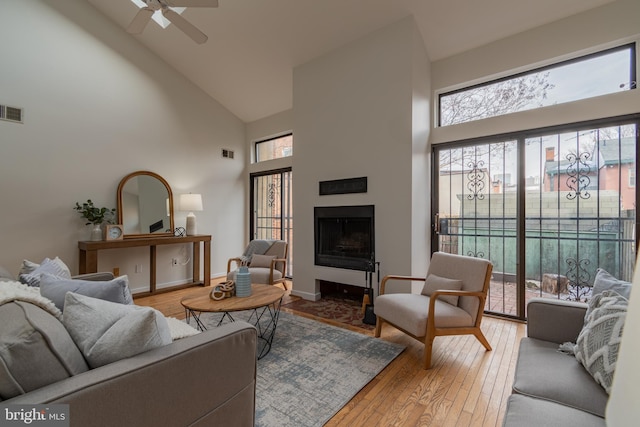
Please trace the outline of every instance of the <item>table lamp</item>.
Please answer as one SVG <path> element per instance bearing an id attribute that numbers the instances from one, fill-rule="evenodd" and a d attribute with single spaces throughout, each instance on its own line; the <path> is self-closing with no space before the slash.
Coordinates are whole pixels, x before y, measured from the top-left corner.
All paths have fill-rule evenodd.
<path id="1" fill-rule="evenodd" d="M 196 211 L 202 211 L 203 209 L 202 197 L 201 194 L 194 194 L 191 193 L 187 194 L 180 194 L 180 209 L 183 211 L 188 211 L 189 213 L 186 218 L 186 234 L 189 236 L 197 234 L 196 218 L 193 212 Z"/>

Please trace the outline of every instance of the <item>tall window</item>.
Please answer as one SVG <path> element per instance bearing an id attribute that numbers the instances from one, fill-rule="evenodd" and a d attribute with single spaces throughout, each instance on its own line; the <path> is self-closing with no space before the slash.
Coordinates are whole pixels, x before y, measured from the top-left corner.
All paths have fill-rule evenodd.
<path id="1" fill-rule="evenodd" d="M 636 88 L 635 51 L 635 43 L 633 43 L 578 58 L 450 92 L 439 95 L 439 126 L 447 126 L 527 110 L 584 99 Z"/>
<path id="2" fill-rule="evenodd" d="M 291 134 L 281 136 L 256 142 L 255 145 L 255 161 L 259 162 L 292 156 L 293 152 L 293 135 Z"/>

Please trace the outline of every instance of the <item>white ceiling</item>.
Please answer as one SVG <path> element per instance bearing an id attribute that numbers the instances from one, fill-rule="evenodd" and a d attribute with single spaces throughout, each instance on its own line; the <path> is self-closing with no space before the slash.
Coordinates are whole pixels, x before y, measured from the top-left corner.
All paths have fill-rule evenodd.
<path id="1" fill-rule="evenodd" d="M 197 45 L 172 25 L 165 30 L 152 21 L 141 35 L 132 35 L 246 123 L 292 108 L 293 68 L 410 15 L 414 16 L 430 59 L 438 60 L 491 42 L 613 1 L 609 0 L 331 0 L 219 0 L 219 8 L 189 8 L 181 15 L 210 37 L 204 45 Z M 87 0 L 124 30 L 139 9 L 129 0 Z"/>

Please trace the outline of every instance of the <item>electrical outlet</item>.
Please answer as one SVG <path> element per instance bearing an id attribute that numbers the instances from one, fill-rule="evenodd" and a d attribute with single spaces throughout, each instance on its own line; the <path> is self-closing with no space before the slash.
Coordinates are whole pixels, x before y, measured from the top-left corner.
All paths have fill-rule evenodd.
<path id="1" fill-rule="evenodd" d="M 112 271 L 113 275 L 117 277 L 120 275 L 120 271 L 118 267 L 114 267 Z"/>
<path id="2" fill-rule="evenodd" d="M 176 266 L 178 265 L 178 261 L 177 258 L 172 258 L 172 266 Z"/>
<path id="3" fill-rule="evenodd" d="M 141 273 L 142 271 L 142 264 L 136 264 L 135 267 L 135 272 L 137 273 Z"/>

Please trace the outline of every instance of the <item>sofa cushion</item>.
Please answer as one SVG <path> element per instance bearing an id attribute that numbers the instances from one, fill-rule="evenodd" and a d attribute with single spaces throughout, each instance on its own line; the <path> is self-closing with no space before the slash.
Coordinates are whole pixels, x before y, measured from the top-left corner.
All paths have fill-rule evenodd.
<path id="1" fill-rule="evenodd" d="M 437 290 L 454 290 L 458 291 L 462 289 L 463 284 L 462 280 L 451 279 L 438 276 L 434 274 L 429 274 L 426 278 L 425 283 L 421 292 L 424 295 L 429 296 Z M 443 295 L 438 297 L 438 299 L 452 305 L 457 306 L 459 297 L 457 296 Z"/>
<path id="2" fill-rule="evenodd" d="M 555 402 L 588 412 L 600 417 L 604 417 L 608 396 L 602 387 L 594 381 L 592 377 L 577 360 L 574 356 L 559 352 L 557 343 L 530 338 L 522 338 L 520 346 L 513 387 L 514 392 L 532 397 Z"/>
<path id="3" fill-rule="evenodd" d="M 629 299 L 631 288 L 631 283 L 618 279 L 603 269 L 598 268 L 594 280 L 594 284 L 592 292 L 594 296 L 608 290 L 613 290 L 627 299 Z"/>
<path id="4" fill-rule="evenodd" d="M 589 302 L 590 312 L 583 328 L 579 335 L 574 349 L 576 358 L 605 390 L 609 394 L 612 384 L 627 311 L 628 300 L 615 291 L 607 290 L 593 297 Z"/>
<path id="5" fill-rule="evenodd" d="M 63 323 L 77 346 L 85 357 L 90 367 L 95 368 L 168 344 L 172 342 L 170 331 L 166 320 L 162 314 L 156 310 L 149 307 L 143 307 L 132 305 L 125 305 L 102 300 L 74 293 L 68 292 L 65 297 Z"/>
<path id="6" fill-rule="evenodd" d="M 605 427 L 606 425 L 604 418 L 573 408 L 545 400 L 537 399 L 521 395 L 514 394 L 509 397 L 506 411 L 502 427 L 565 427 L 570 426 L 591 427 Z"/>
<path id="7" fill-rule="evenodd" d="M 74 279 L 59 277 L 46 273 L 41 275 L 40 284 L 40 289 L 41 295 L 51 300 L 61 310 L 63 310 L 66 292 L 71 292 L 104 300 L 124 304 L 133 304 L 133 299 L 128 284 L 128 276 L 124 275 L 108 281 L 99 281 Z"/>
<path id="8" fill-rule="evenodd" d="M 0 398 L 4 400 L 28 392 L 88 370 L 85 360 L 61 322 L 42 308 L 24 301 L 14 301 L 0 305 Z"/>
<path id="9" fill-rule="evenodd" d="M 394 294 L 386 294 L 378 296 L 375 300 L 374 311 L 376 315 L 418 337 L 424 336 L 426 332 L 430 300 L 430 297 L 419 294 L 398 293 Z M 459 307 L 451 305 L 437 299 L 434 308 L 438 315 L 435 319 L 435 326 L 440 328 L 473 326 L 473 322 L 472 317 L 466 311 Z"/>
<path id="10" fill-rule="evenodd" d="M 21 273 L 19 276 L 19 281 L 30 286 L 40 286 L 41 275 L 46 273 L 65 278 L 71 278 L 70 270 L 68 268 L 61 259 L 57 257 L 53 259 L 45 258 L 45 260 L 32 271 L 28 273 Z"/>

